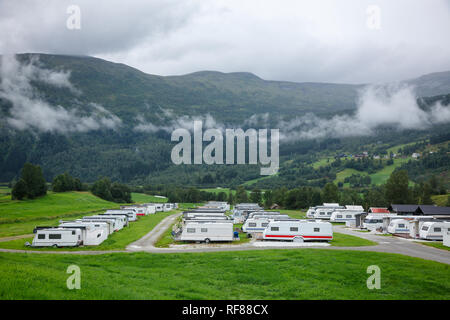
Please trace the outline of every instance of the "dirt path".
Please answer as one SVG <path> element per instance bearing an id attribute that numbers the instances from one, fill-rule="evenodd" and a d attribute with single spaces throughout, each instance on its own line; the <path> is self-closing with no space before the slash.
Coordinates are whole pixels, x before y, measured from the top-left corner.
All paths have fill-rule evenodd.
<path id="1" fill-rule="evenodd" d="M 24 250 L 0 249 L 0 252 L 31 253 L 60 254 L 68 254 L 95 255 L 122 252 L 176 253 L 203 252 L 235 251 L 252 250 L 283 249 L 302 249 L 309 248 L 331 250 L 348 250 L 377 252 L 394 253 L 450 264 L 450 251 L 443 250 L 415 243 L 409 240 L 396 237 L 380 236 L 369 233 L 359 232 L 348 229 L 341 226 L 333 226 L 334 231 L 341 233 L 359 237 L 379 243 L 374 246 L 346 247 L 325 246 L 322 244 L 309 244 L 302 246 L 296 246 L 289 243 L 285 245 L 281 245 L 277 243 L 272 246 L 270 243 L 266 246 L 255 246 L 254 241 L 240 245 L 224 244 L 198 244 L 187 246 L 185 245 L 177 247 L 163 248 L 158 248 L 153 246 L 160 237 L 175 221 L 179 217 L 181 213 L 177 213 L 164 219 L 148 233 L 143 237 L 127 246 L 126 250 L 90 251 L 38 251 Z"/>
<path id="2" fill-rule="evenodd" d="M 19 235 L 15 236 L 5 237 L 0 238 L 0 242 L 5 242 L 19 239 L 26 238 L 34 236 L 34 234 L 26 234 L 24 235 Z"/>

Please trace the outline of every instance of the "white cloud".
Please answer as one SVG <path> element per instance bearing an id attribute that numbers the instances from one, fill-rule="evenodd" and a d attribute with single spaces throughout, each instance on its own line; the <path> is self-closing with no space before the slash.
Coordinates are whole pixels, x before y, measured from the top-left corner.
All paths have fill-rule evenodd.
<path id="1" fill-rule="evenodd" d="M 31 130 L 58 132 L 83 132 L 105 128 L 114 129 L 121 125 L 121 120 L 116 116 L 109 112 L 100 105 L 93 103 L 88 103 L 86 107 L 91 111 L 89 115 L 82 115 L 80 110 L 76 109 L 68 110 L 61 106 L 53 106 L 41 98 L 38 92 L 34 88 L 31 83 L 34 81 L 43 82 L 58 88 L 66 88 L 77 94 L 82 93 L 70 83 L 70 72 L 60 71 L 56 72 L 51 70 L 40 68 L 38 60 L 33 59 L 28 63 L 20 63 L 15 56 L 9 55 L 3 55 L 1 60 L 0 75 L 0 97 L 12 103 L 9 117 L 5 120 L 13 127 L 20 130 L 33 129 Z"/>

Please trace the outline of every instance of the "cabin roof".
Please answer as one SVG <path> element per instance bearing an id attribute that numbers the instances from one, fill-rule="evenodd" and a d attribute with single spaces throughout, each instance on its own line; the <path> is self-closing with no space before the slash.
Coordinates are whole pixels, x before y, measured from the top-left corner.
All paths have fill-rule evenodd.
<path id="1" fill-rule="evenodd" d="M 426 215 L 450 215 L 450 207 L 442 207 L 431 205 L 419 205 L 417 209 L 416 208 L 416 213 Z"/>
<path id="2" fill-rule="evenodd" d="M 390 212 L 387 208 L 371 207 L 370 209 L 369 207 L 369 212 L 374 213 L 390 213 Z"/>
<path id="3" fill-rule="evenodd" d="M 389 210 L 398 213 L 413 213 L 417 210 L 418 206 L 419 205 L 409 204 L 391 204 L 388 209 Z"/>

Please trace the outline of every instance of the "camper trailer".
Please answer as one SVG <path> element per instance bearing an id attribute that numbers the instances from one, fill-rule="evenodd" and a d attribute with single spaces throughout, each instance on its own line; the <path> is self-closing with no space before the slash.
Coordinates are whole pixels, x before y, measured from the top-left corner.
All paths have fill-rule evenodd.
<path id="1" fill-rule="evenodd" d="M 325 203 L 321 206 L 317 206 L 314 212 L 314 216 L 313 217 L 314 219 L 318 219 L 329 220 L 331 217 L 332 212 L 336 209 L 346 209 L 343 207 L 336 203 Z"/>
<path id="2" fill-rule="evenodd" d="M 164 204 L 160 203 L 155 203 L 155 206 L 156 212 L 160 212 L 164 210 Z"/>
<path id="3" fill-rule="evenodd" d="M 61 228 L 77 228 L 81 229 L 82 239 L 82 244 L 88 246 L 92 246 L 101 244 L 105 240 L 107 239 L 109 232 L 107 223 L 102 222 L 63 222 L 58 226 Z"/>
<path id="4" fill-rule="evenodd" d="M 317 207 L 309 207 L 309 208 L 306 213 L 306 217 L 309 218 L 314 218 L 315 211 Z"/>
<path id="5" fill-rule="evenodd" d="M 34 230 L 35 236 L 32 242 L 31 247 L 72 247 L 79 246 L 82 242 L 82 232 L 80 228 L 70 228 L 48 227 L 36 227 Z"/>
<path id="6" fill-rule="evenodd" d="M 110 217 L 120 219 L 118 220 L 122 223 L 123 227 L 129 226 L 128 214 L 124 213 L 109 213 L 111 214 L 105 213 L 100 213 L 99 216 Z"/>
<path id="7" fill-rule="evenodd" d="M 120 206 L 120 209 L 123 210 L 130 210 L 135 211 L 136 216 L 144 216 L 149 214 L 149 209 L 147 206 L 143 205 L 139 205 L 134 206 Z"/>
<path id="8" fill-rule="evenodd" d="M 430 240 L 443 240 L 443 237 L 445 233 L 450 232 L 450 222 L 442 221 L 427 221 L 429 222 L 424 222 L 420 230 L 420 231 L 419 235 L 421 239 Z"/>
<path id="9" fill-rule="evenodd" d="M 305 241 L 331 241 L 333 238 L 333 232 L 331 223 L 322 221 L 300 220 L 293 219 L 291 220 L 280 220 L 282 221 L 271 220 L 266 228 L 263 232 L 263 239 L 270 240 L 282 240 Z"/>
<path id="10" fill-rule="evenodd" d="M 343 209 L 341 209 L 333 211 L 330 217 L 330 221 L 333 222 L 352 222 L 352 221 L 356 222 L 356 218 L 355 215 L 359 213 L 361 213 L 361 211 L 355 211 Z"/>
<path id="11" fill-rule="evenodd" d="M 125 225 L 125 218 L 122 216 L 102 215 L 99 215 L 95 216 L 87 216 L 82 218 L 82 220 L 87 221 L 98 220 L 102 220 L 107 219 L 114 220 L 114 231 L 118 231 L 122 229 Z"/>
<path id="12" fill-rule="evenodd" d="M 132 222 L 137 220 L 137 212 L 136 210 L 128 209 L 124 209 L 120 210 L 108 210 L 104 213 L 101 215 L 126 215 L 128 219 L 128 221 Z"/>
<path id="13" fill-rule="evenodd" d="M 387 232 L 393 234 L 408 234 L 409 236 L 409 222 L 408 220 L 399 218 L 400 219 L 392 219 L 389 224 L 387 228 Z"/>
<path id="14" fill-rule="evenodd" d="M 187 211 L 183 212 L 183 218 L 191 218 L 195 216 L 215 216 L 222 217 L 226 215 L 222 212 L 208 212 L 190 211 Z"/>
<path id="15" fill-rule="evenodd" d="M 242 230 L 247 233 L 254 233 L 263 232 L 271 220 L 292 220 L 286 215 L 279 215 L 277 216 L 255 216 L 246 220 L 242 227 Z"/>
<path id="16" fill-rule="evenodd" d="M 393 214 L 377 213 L 379 214 L 371 214 L 367 215 L 363 221 L 362 225 L 362 229 L 366 229 L 370 231 L 373 231 L 383 227 L 383 218 L 386 217 L 397 217 L 395 216 L 397 215 Z"/>
<path id="17" fill-rule="evenodd" d="M 100 219 L 89 219 L 89 217 L 86 217 L 86 218 L 74 220 L 74 222 L 86 222 L 101 223 L 105 223 L 107 226 L 108 235 L 113 233 L 116 229 L 115 227 L 116 223 L 116 220 L 114 219 L 106 219 L 108 218 Z"/>
<path id="18" fill-rule="evenodd" d="M 208 221 L 201 222 L 197 221 L 195 222 L 187 222 L 182 229 L 181 233 L 174 239 L 181 241 L 203 241 L 207 243 L 214 241 L 233 241 L 233 223 L 221 222 L 206 222 Z"/>

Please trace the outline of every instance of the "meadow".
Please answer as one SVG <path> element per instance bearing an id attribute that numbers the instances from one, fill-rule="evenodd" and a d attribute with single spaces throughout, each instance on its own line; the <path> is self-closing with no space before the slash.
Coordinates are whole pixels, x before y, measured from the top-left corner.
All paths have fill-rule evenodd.
<path id="1" fill-rule="evenodd" d="M 64 255 L 0 253 L 0 299 L 400 299 L 450 299 L 450 270 L 448 265 L 400 255 L 372 252 L 336 251 L 323 249 L 279 250 L 202 253 L 162 254 L 138 253 L 116 253 L 92 256 L 88 255 Z M 70 290 L 66 289 L 67 267 L 74 264 L 81 268 L 81 290 Z M 367 269 L 372 264 L 381 268 L 381 290 L 369 290 L 366 285 Z"/>

